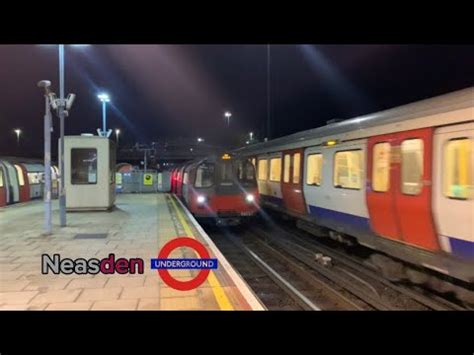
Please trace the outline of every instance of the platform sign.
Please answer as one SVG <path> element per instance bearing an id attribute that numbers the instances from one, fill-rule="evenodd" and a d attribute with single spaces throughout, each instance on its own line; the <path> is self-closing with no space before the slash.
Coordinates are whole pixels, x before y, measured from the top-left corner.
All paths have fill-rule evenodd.
<path id="1" fill-rule="evenodd" d="M 116 185 L 122 185 L 122 174 L 120 173 L 116 173 Z"/>
<path id="2" fill-rule="evenodd" d="M 149 186 L 153 185 L 153 178 L 152 174 L 144 174 L 144 177 L 143 182 L 145 186 Z"/>

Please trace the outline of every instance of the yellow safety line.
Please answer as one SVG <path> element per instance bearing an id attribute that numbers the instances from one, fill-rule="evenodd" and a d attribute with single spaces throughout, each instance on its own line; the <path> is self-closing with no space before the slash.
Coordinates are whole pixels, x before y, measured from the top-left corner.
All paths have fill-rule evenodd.
<path id="1" fill-rule="evenodd" d="M 231 303 L 221 285 L 217 278 L 212 270 L 211 271 L 208 277 L 208 281 L 211 286 L 211 289 L 218 304 L 221 310 L 235 310 Z M 175 208 L 179 220 L 184 229 L 187 236 L 196 239 L 194 236 L 190 227 L 183 215 L 181 211 L 176 204 L 172 196 L 170 199 L 174 208 Z"/>

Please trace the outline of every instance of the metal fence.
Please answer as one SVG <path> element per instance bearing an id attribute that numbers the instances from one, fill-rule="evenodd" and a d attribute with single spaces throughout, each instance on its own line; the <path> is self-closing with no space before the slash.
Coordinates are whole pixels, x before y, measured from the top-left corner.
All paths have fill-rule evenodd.
<path id="1" fill-rule="evenodd" d="M 147 193 L 168 192 L 170 189 L 170 174 L 167 172 L 162 173 L 160 172 L 147 170 L 147 172 L 141 171 L 134 171 L 123 173 L 116 173 L 116 191 L 119 193 Z"/>

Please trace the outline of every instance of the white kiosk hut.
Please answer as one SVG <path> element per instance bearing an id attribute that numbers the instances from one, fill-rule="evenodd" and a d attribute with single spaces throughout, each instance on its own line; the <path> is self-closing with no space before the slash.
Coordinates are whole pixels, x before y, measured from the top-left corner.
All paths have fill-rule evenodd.
<path id="1" fill-rule="evenodd" d="M 116 153 L 115 143 L 107 138 L 86 134 L 79 136 L 66 136 L 64 144 L 65 148 L 65 169 L 66 209 L 70 211 L 79 210 L 107 210 L 113 207 L 115 202 L 115 175 Z"/>

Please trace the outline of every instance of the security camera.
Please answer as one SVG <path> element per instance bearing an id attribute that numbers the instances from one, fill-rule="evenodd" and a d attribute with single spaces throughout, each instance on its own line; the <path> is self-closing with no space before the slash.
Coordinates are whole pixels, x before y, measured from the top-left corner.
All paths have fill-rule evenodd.
<path id="1" fill-rule="evenodd" d="M 51 107 L 55 110 L 57 110 L 58 106 L 56 95 L 55 93 L 49 93 L 49 98 L 51 105 Z"/>
<path id="2" fill-rule="evenodd" d="M 70 94 L 69 94 L 66 100 L 66 110 L 70 110 L 70 108 L 71 108 L 76 96 L 76 95 L 72 93 Z"/>
<path id="3" fill-rule="evenodd" d="M 51 86 L 51 82 L 48 80 L 43 80 L 38 82 L 37 86 L 43 88 L 47 88 Z"/>

